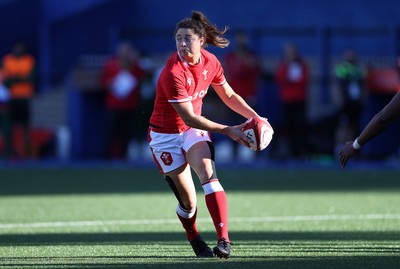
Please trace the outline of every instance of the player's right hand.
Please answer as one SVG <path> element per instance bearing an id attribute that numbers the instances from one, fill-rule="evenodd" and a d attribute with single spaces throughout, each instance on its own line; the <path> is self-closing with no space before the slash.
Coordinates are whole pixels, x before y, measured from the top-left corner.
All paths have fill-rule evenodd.
<path id="1" fill-rule="evenodd" d="M 348 160 L 354 156 L 358 152 L 354 149 L 353 145 L 353 141 L 348 141 L 350 142 L 346 142 L 342 149 L 340 150 L 339 155 L 339 160 L 342 168 L 345 168 L 346 165 Z"/>

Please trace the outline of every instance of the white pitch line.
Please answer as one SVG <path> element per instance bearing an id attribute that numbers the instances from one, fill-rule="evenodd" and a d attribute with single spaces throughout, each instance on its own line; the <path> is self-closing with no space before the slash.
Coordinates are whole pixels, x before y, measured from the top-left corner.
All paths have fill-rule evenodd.
<path id="1" fill-rule="evenodd" d="M 394 219 L 400 219 L 400 214 L 365 214 L 363 215 L 331 215 L 297 216 L 284 216 L 260 217 L 238 218 L 231 218 L 230 221 L 241 222 L 287 222 L 308 221 L 322 221 L 337 220 L 341 221 L 348 220 L 371 220 Z"/>
<path id="2" fill-rule="evenodd" d="M 87 221 L 69 221 L 63 222 L 59 221 L 55 222 L 46 222 L 24 223 L 16 223 L 0 224 L 0 229 L 25 228 L 40 228 L 63 227 L 73 227 L 96 226 L 107 226 L 138 225 L 150 225 L 163 224 L 176 223 L 179 221 L 175 219 L 145 219 L 141 220 L 103 220 Z"/>
<path id="3" fill-rule="evenodd" d="M 141 220 L 106 220 L 84 221 L 67 221 L 45 222 L 23 223 L 0 223 L 0 229 L 31 228 L 45 228 L 68 227 L 104 226 L 142 225 L 174 224 L 178 223 L 178 219 L 145 219 Z M 356 220 L 354 221 L 371 220 L 387 220 L 400 219 L 400 214 L 366 214 L 362 215 L 327 215 L 293 216 L 282 216 L 260 217 L 233 217 L 228 220 L 231 222 L 241 223 L 245 222 L 249 223 L 268 222 L 289 222 L 312 221 L 349 221 Z M 211 218 L 198 218 L 196 222 L 210 222 Z"/>

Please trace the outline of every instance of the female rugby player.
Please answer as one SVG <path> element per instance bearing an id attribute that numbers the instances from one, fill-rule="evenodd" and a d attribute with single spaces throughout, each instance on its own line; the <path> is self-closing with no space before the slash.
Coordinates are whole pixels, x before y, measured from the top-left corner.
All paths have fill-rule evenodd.
<path id="1" fill-rule="evenodd" d="M 217 123 L 202 116 L 202 104 L 210 85 L 228 107 L 245 118 L 258 117 L 257 113 L 234 91 L 225 79 L 223 68 L 217 57 L 205 49 L 208 44 L 221 48 L 228 47 L 229 41 L 223 35 L 227 28 L 221 30 L 211 24 L 204 14 L 193 10 L 191 17 L 184 19 L 177 24 L 175 31 L 176 52 L 168 59 L 160 75 L 157 85 L 154 109 L 151 117 L 148 137 L 153 156 L 161 172 L 169 184 L 178 201 L 176 213 L 186 232 L 187 237 L 197 257 L 211 257 L 216 256 L 226 259 L 230 257 L 230 242 L 228 232 L 228 211 L 226 195 L 217 175 L 214 160 L 214 149 L 209 132 L 214 132 L 223 134 L 245 146 L 249 146 L 249 141 L 241 130 L 244 124 L 232 126 Z M 205 194 L 205 201 L 215 227 L 217 235 L 217 244 L 212 250 L 202 239 L 196 226 L 197 203 L 195 186 L 192 179 L 191 168 L 197 174 Z"/>

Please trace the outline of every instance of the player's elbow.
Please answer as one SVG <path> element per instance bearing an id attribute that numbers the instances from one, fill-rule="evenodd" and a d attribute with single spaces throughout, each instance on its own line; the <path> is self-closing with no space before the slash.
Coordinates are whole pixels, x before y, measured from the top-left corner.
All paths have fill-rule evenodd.
<path id="1" fill-rule="evenodd" d="M 196 128 L 197 127 L 197 123 L 198 121 L 195 116 L 190 115 L 186 115 L 188 116 L 182 117 L 182 119 L 185 124 L 186 125 L 190 127 Z"/>

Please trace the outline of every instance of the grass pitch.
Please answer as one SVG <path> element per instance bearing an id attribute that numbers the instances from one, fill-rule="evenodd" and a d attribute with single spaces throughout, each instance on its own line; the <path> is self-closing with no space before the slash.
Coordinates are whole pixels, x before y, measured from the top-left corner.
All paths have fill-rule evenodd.
<path id="1" fill-rule="evenodd" d="M 0 170 L 0 268 L 226 268 L 400 268 L 400 170 L 339 170 L 227 169 L 219 169 L 219 177 L 227 193 L 229 203 L 230 235 L 232 242 L 232 259 L 195 259 L 175 214 L 176 201 L 168 186 L 155 169 L 114 169 L 105 167 L 97 169 L 10 169 Z M 217 242 L 213 225 L 206 208 L 201 188 L 198 184 L 198 228 L 212 248 Z"/>

